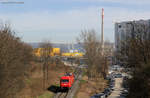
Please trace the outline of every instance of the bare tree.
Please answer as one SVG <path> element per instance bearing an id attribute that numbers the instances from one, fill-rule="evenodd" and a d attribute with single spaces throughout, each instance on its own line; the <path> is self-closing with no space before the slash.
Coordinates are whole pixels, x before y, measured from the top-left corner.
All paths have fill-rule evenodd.
<path id="1" fill-rule="evenodd" d="M 48 78 L 48 73 L 50 58 L 50 54 L 52 51 L 52 46 L 50 42 L 48 41 L 46 41 L 42 43 L 41 46 L 42 50 L 41 51 L 41 57 L 43 64 L 43 89 L 45 89 L 47 84 Z"/>
<path id="2" fill-rule="evenodd" d="M 30 68 L 30 62 L 32 59 L 32 48 L 28 45 L 21 41 L 20 38 L 15 36 L 15 32 L 12 31 L 9 25 L 6 24 L 2 25 L 4 24 L 0 25 L 0 92 L 0 97 L 3 98 L 14 98 L 17 92 L 19 92 L 24 86 L 24 79 L 28 73 L 28 69 Z"/>
<path id="3" fill-rule="evenodd" d="M 85 50 L 85 58 L 87 58 L 86 62 L 88 66 L 88 73 L 87 71 L 89 79 L 95 78 L 98 77 L 103 74 L 104 75 L 104 73 L 103 73 L 105 68 L 103 60 L 104 60 L 104 56 L 102 54 L 102 47 L 101 43 L 97 38 L 96 32 L 93 30 L 84 30 L 86 31 L 82 31 L 78 39 L 77 39 L 80 44 L 83 45 L 83 46 Z"/>

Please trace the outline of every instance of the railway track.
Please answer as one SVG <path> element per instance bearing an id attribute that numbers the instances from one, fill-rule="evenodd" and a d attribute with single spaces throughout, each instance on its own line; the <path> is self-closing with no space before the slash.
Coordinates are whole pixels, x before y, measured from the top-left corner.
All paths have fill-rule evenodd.
<path id="1" fill-rule="evenodd" d="M 53 97 L 55 98 L 66 98 L 68 93 L 69 92 L 60 92 L 56 94 L 57 95 Z"/>
<path id="2" fill-rule="evenodd" d="M 74 94 L 71 94 L 75 92 L 74 89 L 75 88 L 78 86 L 79 82 L 79 78 L 81 77 L 82 71 L 80 68 L 76 68 L 75 73 L 74 71 L 75 77 L 75 81 L 72 87 L 69 91 L 65 92 L 59 92 L 53 97 L 56 98 L 72 98 Z"/>

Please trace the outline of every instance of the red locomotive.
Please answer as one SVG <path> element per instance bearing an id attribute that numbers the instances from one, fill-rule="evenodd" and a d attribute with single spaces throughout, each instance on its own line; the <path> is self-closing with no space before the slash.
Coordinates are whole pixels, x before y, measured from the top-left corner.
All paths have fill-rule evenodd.
<path id="1" fill-rule="evenodd" d="M 61 77 L 60 81 L 60 85 L 61 89 L 66 89 L 64 88 L 70 89 L 72 86 L 74 82 L 74 74 L 70 73 L 66 74 L 65 76 Z"/>

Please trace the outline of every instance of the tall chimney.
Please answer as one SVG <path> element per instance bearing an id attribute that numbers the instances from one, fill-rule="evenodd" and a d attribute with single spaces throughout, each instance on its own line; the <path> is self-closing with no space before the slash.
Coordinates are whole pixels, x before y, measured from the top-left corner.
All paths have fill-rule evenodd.
<path id="1" fill-rule="evenodd" d="M 102 15 L 101 28 L 101 37 L 102 49 L 104 45 L 104 28 L 103 30 L 104 26 L 103 27 L 104 23 L 104 9 L 102 7 Z"/>

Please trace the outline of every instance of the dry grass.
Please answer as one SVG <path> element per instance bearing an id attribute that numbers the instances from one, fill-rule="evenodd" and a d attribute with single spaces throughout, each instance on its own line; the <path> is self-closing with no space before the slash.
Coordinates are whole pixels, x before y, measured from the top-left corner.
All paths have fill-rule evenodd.
<path id="1" fill-rule="evenodd" d="M 42 63 L 34 63 L 36 62 L 32 63 L 33 69 L 35 70 L 31 70 L 30 76 L 29 78 L 25 80 L 26 84 L 25 88 L 17 94 L 18 98 L 46 98 L 41 96 L 53 96 L 53 92 L 48 91 L 47 88 L 45 91 L 43 88 L 43 82 L 42 84 L 43 80 L 42 65 Z M 46 87 L 48 88 L 52 85 L 58 85 L 59 83 L 60 77 L 64 75 L 66 71 L 71 71 L 71 69 L 66 67 L 66 66 L 63 65 L 55 67 L 55 64 L 51 64 L 49 67 L 49 72 L 47 73 L 49 73 L 47 85 Z"/>
<path id="2" fill-rule="evenodd" d="M 93 95 L 97 93 L 99 93 L 103 91 L 104 89 L 104 87 L 105 89 L 107 85 L 107 81 L 102 78 L 97 79 L 96 81 L 92 80 L 88 80 L 87 76 L 86 75 L 84 76 L 83 77 L 81 81 L 81 86 L 79 91 L 77 95 L 77 98 L 89 98 Z"/>

